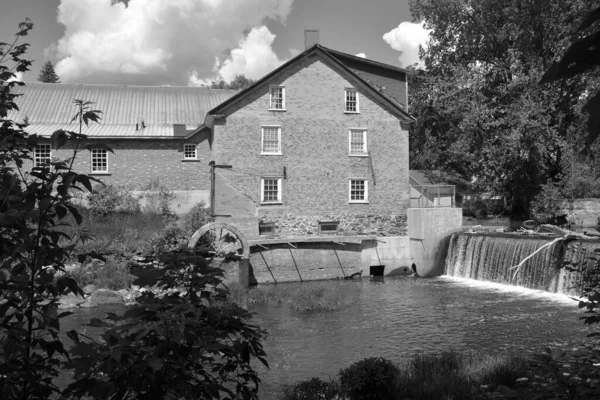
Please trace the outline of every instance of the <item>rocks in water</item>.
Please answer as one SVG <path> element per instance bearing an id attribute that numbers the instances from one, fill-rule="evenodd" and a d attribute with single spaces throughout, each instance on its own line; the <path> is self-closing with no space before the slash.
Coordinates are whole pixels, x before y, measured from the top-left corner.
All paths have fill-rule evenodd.
<path id="1" fill-rule="evenodd" d="M 85 298 L 76 295 L 72 293 L 62 296 L 60 296 L 58 300 L 59 300 L 58 307 L 60 309 L 65 309 L 74 308 L 85 302 Z"/>
<path id="2" fill-rule="evenodd" d="M 96 307 L 100 305 L 111 304 L 123 304 L 124 302 L 123 296 L 119 293 L 108 289 L 99 289 L 94 292 L 82 303 L 79 306 L 83 308 L 91 308 Z"/>

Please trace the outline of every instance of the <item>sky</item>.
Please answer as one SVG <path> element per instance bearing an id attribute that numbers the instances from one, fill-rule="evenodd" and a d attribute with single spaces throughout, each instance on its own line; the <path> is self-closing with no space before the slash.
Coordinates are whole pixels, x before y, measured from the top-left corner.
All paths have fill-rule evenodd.
<path id="1" fill-rule="evenodd" d="M 19 22 L 29 16 L 35 27 L 24 40 L 31 45 L 26 57 L 34 61 L 31 70 L 17 79 L 34 83 L 44 62 L 51 60 L 62 83 L 195 86 L 208 85 L 215 80 L 231 81 L 239 73 L 256 80 L 304 50 L 304 29 L 319 29 L 319 44 L 333 49 L 401 67 L 418 63 L 418 47 L 427 43 L 427 32 L 420 23 L 413 22 L 407 0 L 129 0 L 128 5 L 121 3 L 112 4 L 113 0 L 0 0 L 0 42 L 12 42 Z"/>

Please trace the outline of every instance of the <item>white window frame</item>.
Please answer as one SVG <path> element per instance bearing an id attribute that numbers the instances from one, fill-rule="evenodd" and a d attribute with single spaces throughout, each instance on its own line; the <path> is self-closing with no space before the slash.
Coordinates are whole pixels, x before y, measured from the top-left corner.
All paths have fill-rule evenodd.
<path id="1" fill-rule="evenodd" d="M 349 202 L 350 203 L 369 203 L 368 190 L 368 180 L 363 178 L 350 178 L 349 181 L 348 192 L 349 198 L 348 196 Z M 353 181 L 363 181 L 364 183 L 364 199 L 360 200 L 352 199 L 352 185 Z"/>
<path id="2" fill-rule="evenodd" d="M 285 93 L 285 86 L 279 85 L 272 85 L 270 86 L 269 87 L 269 110 L 272 111 L 284 111 L 286 110 Z M 275 89 L 281 89 L 281 108 L 278 108 L 274 106 L 274 99 L 273 95 Z"/>
<path id="3" fill-rule="evenodd" d="M 282 155 L 281 147 L 281 126 L 273 125 L 265 125 L 261 127 L 261 150 L 260 154 L 263 155 Z M 275 128 L 277 129 L 278 143 L 277 150 L 275 151 L 265 151 L 264 142 L 265 127 L 266 128 Z"/>
<path id="4" fill-rule="evenodd" d="M 353 114 L 360 113 L 359 100 L 359 95 L 358 91 L 354 88 L 345 88 L 344 93 L 344 113 L 348 113 Z M 355 105 L 355 110 L 349 110 L 348 107 L 349 103 L 348 102 L 348 94 L 350 93 L 354 93 L 355 97 L 356 107 Z"/>
<path id="5" fill-rule="evenodd" d="M 279 177 L 262 177 L 261 180 L 260 194 L 261 196 L 261 204 L 282 204 L 282 179 Z M 273 200 L 265 201 L 265 181 L 277 181 L 277 200 Z"/>
<path id="6" fill-rule="evenodd" d="M 46 143 L 42 143 L 36 145 L 34 149 L 34 167 L 44 167 L 49 165 L 52 159 L 52 152 L 51 145 Z M 39 154 L 42 146 L 44 148 L 44 152 L 47 156 Z"/>
<path id="7" fill-rule="evenodd" d="M 108 152 L 106 149 L 92 148 L 90 150 L 90 163 L 91 173 L 94 174 L 105 174 L 109 173 L 108 166 Z M 104 161 L 105 159 L 105 164 L 106 164 L 104 169 L 95 169 L 94 163 L 95 159 L 95 157 L 99 156 L 97 154 L 103 155 Z"/>
<path id="8" fill-rule="evenodd" d="M 197 145 L 195 144 L 184 144 L 183 146 L 183 150 L 184 160 L 197 160 Z M 190 150 L 186 150 L 193 146 L 193 156 L 189 158 L 187 154 L 191 151 Z"/>
<path id="9" fill-rule="evenodd" d="M 348 142 L 349 148 L 349 156 L 360 157 L 364 157 L 368 156 L 367 133 L 367 129 L 363 128 L 349 128 Z M 352 134 L 356 132 L 362 132 L 363 140 L 363 148 L 361 152 L 359 153 L 353 153 L 352 146 Z"/>

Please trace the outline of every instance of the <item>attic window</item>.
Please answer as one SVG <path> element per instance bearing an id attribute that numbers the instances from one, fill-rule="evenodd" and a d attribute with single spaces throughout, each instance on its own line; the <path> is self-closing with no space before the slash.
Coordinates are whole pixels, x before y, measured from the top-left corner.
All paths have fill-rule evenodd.
<path id="1" fill-rule="evenodd" d="M 285 86 L 270 86 L 270 105 L 269 110 L 285 110 Z"/>
<path id="2" fill-rule="evenodd" d="M 359 113 L 359 96 L 357 91 L 353 88 L 345 88 L 345 113 Z"/>
<path id="3" fill-rule="evenodd" d="M 337 234 L 339 230 L 339 221 L 318 221 L 319 234 Z"/>

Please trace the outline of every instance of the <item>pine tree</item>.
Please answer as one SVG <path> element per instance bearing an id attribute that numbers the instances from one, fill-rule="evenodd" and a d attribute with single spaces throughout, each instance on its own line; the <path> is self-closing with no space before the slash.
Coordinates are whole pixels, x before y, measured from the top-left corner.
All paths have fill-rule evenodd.
<path id="1" fill-rule="evenodd" d="M 60 83 L 58 75 L 57 75 L 51 62 L 47 61 L 43 66 L 38 77 L 38 81 L 45 83 Z"/>

